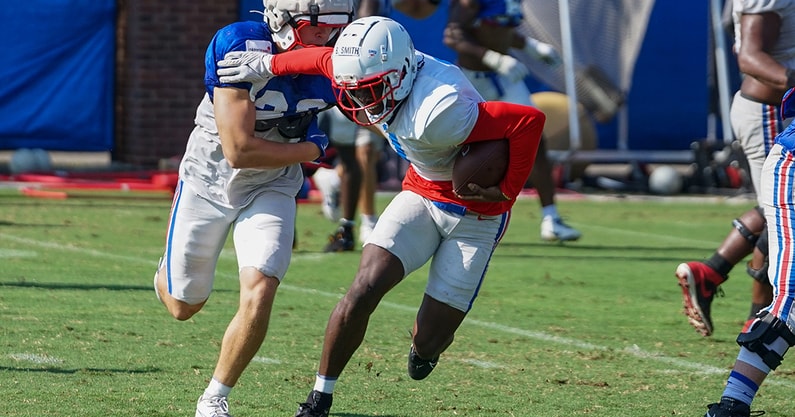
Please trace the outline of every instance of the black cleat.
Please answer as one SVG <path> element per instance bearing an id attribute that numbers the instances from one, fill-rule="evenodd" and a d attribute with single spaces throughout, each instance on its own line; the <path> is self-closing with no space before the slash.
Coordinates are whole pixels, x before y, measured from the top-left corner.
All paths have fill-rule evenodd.
<path id="1" fill-rule="evenodd" d="M 420 358 L 417 354 L 413 344 L 412 343 L 408 357 L 408 367 L 407 365 L 408 375 L 415 380 L 421 380 L 427 377 L 433 370 L 437 364 L 439 357 L 429 360 Z"/>
<path id="2" fill-rule="evenodd" d="M 313 389 L 310 393 L 305 403 L 299 403 L 299 407 L 294 417 L 328 417 L 332 403 L 332 394 L 322 393 Z"/>
<path id="3" fill-rule="evenodd" d="M 757 411 L 751 412 L 749 406 L 742 402 L 729 397 L 722 397 L 719 403 L 714 403 L 707 406 L 708 410 L 704 417 L 742 417 L 761 416 L 766 413 L 763 411 Z"/>
<path id="4" fill-rule="evenodd" d="M 329 241 L 324 250 L 324 252 L 336 252 L 353 251 L 355 244 L 352 221 L 349 223 L 342 223 L 335 233 L 329 236 Z"/>

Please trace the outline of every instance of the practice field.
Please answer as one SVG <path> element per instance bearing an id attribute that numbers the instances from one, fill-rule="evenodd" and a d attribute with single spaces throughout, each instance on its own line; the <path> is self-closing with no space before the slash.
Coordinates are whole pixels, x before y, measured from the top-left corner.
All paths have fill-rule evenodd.
<path id="1" fill-rule="evenodd" d="M 412 381 L 405 372 L 409 333 L 424 286 L 424 269 L 410 276 L 387 297 L 372 318 L 367 337 L 338 382 L 332 415 L 338 417 L 554 416 L 627 417 L 701 416 L 719 396 L 738 349 L 734 340 L 748 312 L 750 283 L 743 264 L 736 268 L 713 305 L 715 335 L 705 339 L 692 330 L 681 311 L 680 291 L 673 273 L 679 262 L 708 257 L 730 229 L 732 219 L 753 205 L 751 201 L 672 199 L 584 199 L 560 200 L 561 213 L 585 235 L 580 241 L 560 246 L 539 240 L 539 211 L 536 199 L 519 200 L 513 213 L 511 227 L 495 255 L 478 301 L 434 372 L 425 381 Z M 161 251 L 170 203 L 166 198 L 137 199 L 108 196 L 50 200 L 25 197 L 9 190 L 0 192 L 0 388 L 3 416 L 193 416 L 196 401 L 212 373 L 223 333 L 237 306 L 236 263 L 231 245 L 222 253 L 215 289 L 204 310 L 187 322 L 174 321 L 156 300 L 151 280 Z M 299 205 L 299 246 L 278 295 L 268 337 L 229 398 L 234 416 L 291 416 L 311 388 L 328 315 L 355 274 L 360 253 L 324 254 L 321 249 L 334 225 L 322 217 L 318 204 Z M 768 416 L 791 416 L 795 407 L 795 358 L 788 358 L 762 388 L 753 408 L 767 410 Z"/>

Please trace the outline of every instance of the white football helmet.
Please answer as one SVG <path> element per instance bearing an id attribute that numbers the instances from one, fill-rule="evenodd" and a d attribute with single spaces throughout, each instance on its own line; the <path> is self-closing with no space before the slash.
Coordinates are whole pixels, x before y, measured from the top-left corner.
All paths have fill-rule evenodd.
<path id="1" fill-rule="evenodd" d="M 312 46 L 303 43 L 298 33 L 299 28 L 306 25 L 334 27 L 338 29 L 344 27 L 352 21 L 354 4 L 352 0 L 263 0 L 264 10 L 264 19 L 269 26 L 274 40 L 282 50 L 290 50 L 297 46 Z M 329 38 L 334 38 L 335 33 Z"/>
<path id="2" fill-rule="evenodd" d="M 332 58 L 335 86 L 338 90 L 337 99 L 339 107 L 351 116 L 356 123 L 366 126 L 376 124 L 392 113 L 400 102 L 409 95 L 418 71 L 416 54 L 411 37 L 403 26 L 394 20 L 385 17 L 373 16 L 358 19 L 343 29 L 334 47 Z M 366 117 L 360 117 L 362 110 Z"/>

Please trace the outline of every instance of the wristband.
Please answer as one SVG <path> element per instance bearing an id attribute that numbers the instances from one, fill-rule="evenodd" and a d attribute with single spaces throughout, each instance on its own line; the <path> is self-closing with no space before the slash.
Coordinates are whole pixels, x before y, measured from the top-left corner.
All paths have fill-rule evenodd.
<path id="1" fill-rule="evenodd" d="M 495 51 L 488 49 L 483 55 L 481 60 L 483 64 L 484 64 L 496 72 L 500 66 L 500 62 L 503 55 Z"/>

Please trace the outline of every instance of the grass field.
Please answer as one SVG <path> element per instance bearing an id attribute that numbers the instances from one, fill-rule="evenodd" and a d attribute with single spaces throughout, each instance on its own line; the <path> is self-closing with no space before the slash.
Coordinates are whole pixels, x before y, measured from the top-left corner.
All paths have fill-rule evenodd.
<path id="1" fill-rule="evenodd" d="M 708 257 L 730 228 L 730 220 L 754 204 L 750 201 L 623 199 L 584 198 L 559 201 L 562 214 L 585 234 L 579 242 L 563 245 L 543 243 L 538 236 L 539 212 L 536 199 L 518 201 L 509 231 L 494 256 L 481 296 L 431 377 L 417 383 L 406 376 L 405 365 L 410 329 L 425 283 L 423 270 L 410 276 L 388 296 L 373 316 L 367 337 L 337 385 L 333 417 L 557 416 L 642 417 L 704 415 L 706 403 L 717 401 L 738 349 L 734 340 L 748 312 L 750 280 L 739 265 L 724 286 L 725 295 L 713 304 L 715 335 L 705 339 L 692 330 L 681 313 L 680 290 L 672 273 L 679 262 Z M 51 200 L 22 197 L 12 190 L 0 193 L 0 385 L 2 416 L 193 416 L 195 401 L 211 376 L 221 338 L 237 304 L 236 263 L 231 245 L 222 254 L 214 292 L 203 311 L 184 323 L 172 320 L 153 295 L 151 278 L 161 252 L 170 201 L 163 198 L 137 199 L 109 196 Z M 360 253 L 325 254 L 320 250 L 333 225 L 323 218 L 316 204 L 299 206 L 299 247 L 278 295 L 268 338 L 229 398 L 234 416 L 291 416 L 311 388 L 328 315 L 354 275 Z M 761 389 L 753 408 L 767 410 L 769 416 L 791 416 L 795 408 L 793 362 L 785 362 Z"/>

